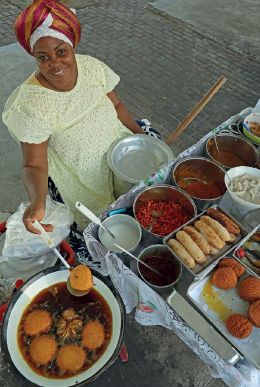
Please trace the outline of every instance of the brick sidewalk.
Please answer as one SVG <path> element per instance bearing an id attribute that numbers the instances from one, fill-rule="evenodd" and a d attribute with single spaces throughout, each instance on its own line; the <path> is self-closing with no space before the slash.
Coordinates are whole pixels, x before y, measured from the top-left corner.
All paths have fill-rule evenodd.
<path id="1" fill-rule="evenodd" d="M 114 0 L 112 4 L 110 0 L 76 0 L 72 1 L 64 0 L 64 4 L 77 8 L 77 14 L 82 24 L 82 39 L 77 49 L 78 53 L 92 55 L 105 62 L 122 78 L 115 91 L 136 119 L 147 118 L 162 135 L 166 139 L 218 79 L 223 74 L 228 80 L 194 120 L 171 146 L 175 155 L 194 144 L 204 135 L 230 117 L 246 107 L 255 105 L 259 97 L 259 76 L 257 72 L 259 64 L 248 59 L 222 46 L 175 22 L 162 17 L 146 9 L 146 3 L 142 0 Z M 0 19 L 0 46 L 16 42 L 13 27 L 14 20 L 28 2 L 27 0 L 14 0 L 13 4 L 6 0 L 1 1 Z"/>

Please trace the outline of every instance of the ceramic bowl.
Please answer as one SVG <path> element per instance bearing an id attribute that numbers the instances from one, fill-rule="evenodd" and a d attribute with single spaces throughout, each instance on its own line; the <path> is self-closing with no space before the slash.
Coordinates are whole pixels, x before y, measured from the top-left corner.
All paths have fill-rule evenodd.
<path id="1" fill-rule="evenodd" d="M 253 122 L 257 122 L 260 126 L 260 114 L 255 113 L 249 115 L 244 119 L 244 123 L 246 124 L 250 130 Z M 243 132 L 245 136 L 246 137 L 251 141 L 256 144 L 260 145 L 260 137 L 256 136 L 251 133 L 249 133 L 247 129 L 244 126 L 243 128 Z"/>
<path id="2" fill-rule="evenodd" d="M 94 283 L 96 284 L 95 289 L 105 298 L 111 309 L 113 321 L 113 333 L 108 347 L 104 353 L 96 363 L 90 368 L 84 372 L 66 379 L 49 379 L 38 375 L 29 367 L 23 358 L 18 347 L 17 340 L 17 330 L 19 322 L 24 310 L 35 296 L 41 291 L 57 283 L 67 281 L 70 272 L 63 266 L 55 266 L 42 271 L 34 276 L 21 286 L 9 303 L 3 319 L 1 334 L 1 341 L 3 357 L 19 381 L 28 386 L 61 387 L 84 386 L 88 383 L 94 380 L 112 364 L 118 356 L 124 341 L 124 336 L 126 316 L 125 308 L 122 299 L 110 280 L 93 270 L 92 271 Z"/>

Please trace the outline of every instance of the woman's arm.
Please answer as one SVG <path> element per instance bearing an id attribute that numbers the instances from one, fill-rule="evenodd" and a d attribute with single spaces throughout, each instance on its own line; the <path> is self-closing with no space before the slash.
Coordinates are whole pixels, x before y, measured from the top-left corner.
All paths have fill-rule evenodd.
<path id="1" fill-rule="evenodd" d="M 116 109 L 118 118 L 122 123 L 125 126 L 135 134 L 138 133 L 145 134 L 145 133 L 136 122 L 132 116 L 117 96 L 114 91 L 110 91 L 107 95 L 113 103 L 115 108 Z"/>
<path id="2" fill-rule="evenodd" d="M 30 204 L 24 212 L 23 221 L 28 231 L 39 234 L 41 232 L 37 230 L 30 224 L 36 219 L 41 221 L 45 213 L 46 198 L 48 187 L 48 169 L 47 150 L 48 140 L 40 144 L 32 144 L 21 142 L 21 146 L 23 155 L 22 171 L 23 181 L 29 197 Z M 53 231 L 53 225 L 47 224 L 49 225 L 43 225 L 46 231 Z"/>

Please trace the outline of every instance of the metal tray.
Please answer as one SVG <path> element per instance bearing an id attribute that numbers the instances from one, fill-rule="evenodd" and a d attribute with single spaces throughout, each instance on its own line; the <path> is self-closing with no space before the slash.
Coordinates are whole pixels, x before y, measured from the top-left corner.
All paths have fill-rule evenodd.
<path id="1" fill-rule="evenodd" d="M 199 220 L 202 215 L 206 214 L 206 211 L 204 211 L 170 234 L 163 239 L 163 243 L 168 249 L 185 267 L 185 268 L 195 276 L 200 278 L 207 274 L 211 269 L 211 267 L 216 265 L 220 259 L 227 255 L 229 252 L 235 248 L 241 239 L 247 236 L 248 232 L 242 225 L 229 214 L 227 213 L 221 208 L 217 205 L 213 205 L 213 206 L 209 208 L 213 208 L 219 211 L 234 222 L 240 229 L 240 233 L 237 237 L 235 242 L 231 244 L 225 242 L 225 246 L 219 252 L 216 256 L 207 255 L 207 261 L 203 264 L 196 264 L 193 269 L 188 268 L 184 263 L 169 247 L 167 243 L 171 238 L 175 238 L 176 233 L 181 230 L 184 226 L 193 225 L 195 221 Z"/>
<path id="2" fill-rule="evenodd" d="M 221 358 L 229 364 L 234 365 L 239 359 L 243 358 L 221 334 L 217 332 L 215 328 L 208 322 L 174 289 L 169 297 L 167 297 L 166 301 L 179 315 L 192 329 L 202 337 Z"/>
<path id="3" fill-rule="evenodd" d="M 234 348 L 250 361 L 255 368 L 260 369 L 260 348 L 259 344 L 260 336 L 260 329 L 255 327 L 254 326 L 251 334 L 248 338 L 242 340 L 234 337 L 227 331 L 224 319 L 221 320 L 220 315 L 210 309 L 201 296 L 203 292 L 205 293 L 204 287 L 216 268 L 213 268 L 207 275 L 190 285 L 187 292 L 188 299 L 199 309 L 200 313 L 212 323 L 230 343 Z M 243 299 L 238 295 L 238 289 L 240 284 L 243 279 L 249 276 L 254 276 L 245 266 L 245 272 L 238 281 L 238 282 L 235 288 L 228 290 L 223 290 L 219 289 L 214 286 L 216 293 L 215 297 L 219 297 L 220 300 L 229 310 L 226 316 L 237 313 L 247 316 L 247 312 L 250 302 Z"/>
<path id="4" fill-rule="evenodd" d="M 245 257 L 238 259 L 237 260 L 242 263 L 245 268 L 253 275 L 258 277 L 260 280 L 260 267 L 258 268 L 252 264 L 250 260 L 247 259 L 246 254 Z M 233 258 L 237 258 L 235 254 L 237 249 L 240 248 L 244 249 L 245 242 L 255 233 L 258 232 L 260 232 L 260 225 L 259 225 L 253 229 L 248 235 L 239 242 L 236 248 L 233 253 Z"/>

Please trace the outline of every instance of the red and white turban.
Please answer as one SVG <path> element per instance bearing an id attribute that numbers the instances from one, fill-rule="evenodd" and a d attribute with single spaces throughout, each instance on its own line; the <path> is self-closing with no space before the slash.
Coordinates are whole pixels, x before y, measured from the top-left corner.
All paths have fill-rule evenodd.
<path id="1" fill-rule="evenodd" d="M 56 0 L 34 0 L 32 4 L 27 7 L 18 17 L 15 22 L 15 33 L 18 41 L 30 55 L 33 55 L 32 49 L 37 40 L 42 37 L 49 36 L 65 41 L 75 48 L 79 42 L 81 34 L 81 27 L 79 21 L 74 12 L 62 4 L 57 2 Z"/>

